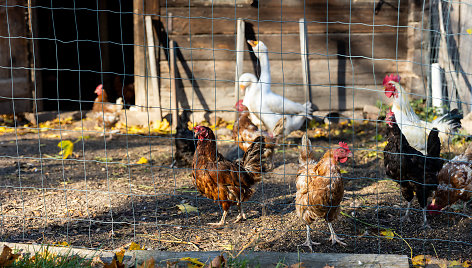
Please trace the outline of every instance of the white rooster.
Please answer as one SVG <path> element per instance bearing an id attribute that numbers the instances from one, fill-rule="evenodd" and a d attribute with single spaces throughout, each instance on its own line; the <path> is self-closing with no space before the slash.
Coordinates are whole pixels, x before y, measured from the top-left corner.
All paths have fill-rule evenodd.
<path id="1" fill-rule="evenodd" d="M 239 78 L 240 82 L 250 82 L 245 94 L 243 104 L 264 123 L 264 124 L 271 132 L 280 120 L 284 117 L 284 134 L 287 135 L 291 132 L 300 128 L 307 118 L 311 119 L 312 108 L 310 102 L 303 104 L 297 103 L 292 101 L 272 92 L 271 87 L 270 65 L 268 55 L 268 50 L 264 43 L 260 41 L 253 41 L 249 40 L 248 42 L 253 48 L 254 53 L 260 62 L 261 68 L 261 75 L 259 81 L 253 74 L 244 74 Z M 252 122 L 258 122 L 254 120 Z"/>
<path id="2" fill-rule="evenodd" d="M 427 138 L 431 129 L 436 128 L 440 131 L 439 136 L 442 144 L 447 144 L 448 136 L 461 127 L 460 120 L 463 116 L 455 109 L 437 118 L 433 122 L 428 122 L 421 120 L 410 105 L 408 94 L 405 91 L 400 84 L 400 77 L 392 74 L 385 77 L 383 81 L 383 85 L 385 90 L 385 95 L 389 98 L 393 98 L 392 111 L 396 116 L 399 127 L 412 147 L 426 155 L 426 150 Z"/>

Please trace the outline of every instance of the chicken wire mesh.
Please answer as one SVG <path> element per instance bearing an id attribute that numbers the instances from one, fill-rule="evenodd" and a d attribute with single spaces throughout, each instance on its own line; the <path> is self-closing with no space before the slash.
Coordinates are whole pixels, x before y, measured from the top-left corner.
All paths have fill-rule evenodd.
<path id="1" fill-rule="evenodd" d="M 464 157 L 453 160 L 462 164 L 457 185 L 452 175 L 442 183 L 424 181 L 416 184 L 444 190 L 446 203 L 460 193 L 464 200 L 451 205 L 438 216 L 428 215 L 429 229 L 422 230 L 424 209 L 414 197 L 410 207 L 404 199 L 400 179 L 386 173 L 384 154 L 414 160 L 396 170 L 401 173 L 415 170 L 420 178 L 442 164 L 430 165 L 439 158 L 447 161 L 465 152 L 468 140 L 466 116 L 460 130 L 442 141 L 441 155 L 434 156 L 425 148 L 429 133 L 424 126 L 408 117 L 409 110 L 428 122 L 456 108 L 465 116 L 470 109 L 470 58 L 468 52 L 472 31 L 469 19 L 471 3 L 446 1 L 221 1 L 137 1 L 130 3 L 119 1 L 2 1 L 1 61 L 3 121 L 0 130 L 2 171 L 0 221 L 1 239 L 8 242 L 67 243 L 77 247 L 113 249 L 133 241 L 151 248 L 172 251 L 216 250 L 309 251 L 307 247 L 299 246 L 305 239 L 305 222 L 297 216 L 297 174 L 320 167 L 298 160 L 307 147 L 301 146 L 303 133 L 310 137 L 313 163 L 319 161 L 327 151 L 340 149 L 340 142 L 346 142 L 353 154 L 349 162 L 334 164 L 344 181 L 344 196 L 334 205 L 333 199 L 320 205 L 340 215 L 328 226 L 323 215 L 311 221 L 311 240 L 322 243 L 313 247 L 314 252 L 377 253 L 405 254 L 411 257 L 422 254 L 464 260 L 471 257 L 471 222 L 466 195 L 471 196 L 470 161 Z M 237 206 L 233 205 L 222 229 L 207 224 L 219 221 L 226 208 L 203 196 L 193 184 L 201 179 L 192 177 L 193 152 L 186 152 L 193 140 L 192 126 L 203 125 L 214 131 L 217 144 L 202 155 L 202 159 L 216 150 L 230 160 L 240 159 L 241 163 L 232 173 L 241 173 L 247 162 L 233 139 L 245 140 L 245 133 L 231 134 L 243 111 L 236 112 L 233 106 L 253 85 L 271 89 L 285 99 L 281 104 L 260 92 L 242 103 L 248 107 L 253 121 L 262 120 L 267 129 L 265 147 L 273 146 L 273 161 L 259 151 L 257 163 L 267 166 L 260 173 L 260 181 L 254 184 L 254 194 L 245 200 L 241 190 L 230 190 L 228 185 L 210 188 L 211 193 L 229 192 L 227 198 L 244 199 L 242 203 L 247 219 L 235 224 Z M 426 161 L 402 147 L 398 152 L 384 151 L 389 132 L 392 125 L 387 108 L 394 99 L 408 99 L 392 108 L 408 143 L 429 156 Z M 311 102 L 314 113 L 313 120 L 299 120 L 288 99 L 300 103 Z M 341 241 L 334 245 L 326 240 L 333 228 Z M 225 181 L 232 167 L 223 166 L 217 178 Z M 246 72 L 255 74 L 253 81 L 236 79 Z M 253 53 L 263 42 L 269 52 Z M 266 55 L 272 69 L 265 68 L 261 55 Z M 336 175 L 318 174 L 333 183 Z M 181 112 L 174 131 L 171 122 L 176 120 L 176 110 Z M 402 78 L 391 77 L 385 83 L 384 76 L 398 73 Z M 206 140 L 209 129 L 196 132 Z M 255 136 L 263 135 L 262 126 L 256 126 Z M 200 171 L 214 172 L 209 166 L 199 166 Z M 401 82 L 396 89 L 390 87 L 388 81 Z M 397 135 L 399 147 L 407 143 Z M 401 219 L 410 210 L 410 221 Z M 428 190 L 415 188 L 416 195 Z M 273 128 L 282 126 L 281 135 Z M 251 83 L 243 92 L 238 88 Z M 329 197 L 337 191 L 327 190 Z M 258 110 L 269 105 L 271 110 Z"/>

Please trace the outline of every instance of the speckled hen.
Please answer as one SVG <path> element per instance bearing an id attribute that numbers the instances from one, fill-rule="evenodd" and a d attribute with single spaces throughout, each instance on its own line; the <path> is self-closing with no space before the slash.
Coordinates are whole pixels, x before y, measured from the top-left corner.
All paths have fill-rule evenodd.
<path id="1" fill-rule="evenodd" d="M 340 212 L 340 204 L 343 198 L 344 190 L 344 186 L 343 181 L 338 163 L 345 163 L 352 154 L 346 143 L 340 142 L 338 148 L 328 150 L 317 164 L 314 158 L 314 153 L 311 149 L 311 143 L 305 133 L 302 139 L 302 146 L 300 150 L 298 175 L 296 181 L 297 192 L 296 195 L 296 211 L 299 218 L 306 224 L 307 232 L 306 242 L 300 246 L 308 246 L 312 251 L 312 245 L 319 245 L 310 239 L 310 224 L 317 218 L 324 218 L 327 222 L 331 234 L 330 237 L 332 244 L 338 243 L 345 245 L 333 230 L 332 223 L 337 217 Z"/>

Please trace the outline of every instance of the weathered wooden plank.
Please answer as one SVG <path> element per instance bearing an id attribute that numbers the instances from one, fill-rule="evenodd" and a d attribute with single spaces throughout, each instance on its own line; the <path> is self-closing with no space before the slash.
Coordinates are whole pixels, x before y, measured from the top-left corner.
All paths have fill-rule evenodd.
<path id="1" fill-rule="evenodd" d="M 142 15 L 144 10 L 144 0 L 134 0 L 133 3 L 133 14 L 134 36 L 134 68 L 135 98 L 135 104 L 138 105 L 143 106 L 147 105 L 146 88 L 146 71 L 145 44 L 144 21 L 144 15 Z"/>
<path id="2" fill-rule="evenodd" d="M 245 40 L 244 36 L 245 30 L 245 24 L 243 20 L 242 19 L 238 19 L 237 31 L 236 38 L 236 43 L 235 47 L 236 51 L 236 57 L 235 76 L 234 81 L 238 81 L 243 72 L 244 56 L 244 52 Z M 235 83 L 235 91 L 236 101 L 239 97 L 240 87 L 239 83 Z M 235 120 L 237 120 L 237 115 L 235 115 Z"/>
<path id="3" fill-rule="evenodd" d="M 404 255 L 382 254 L 356 254 L 334 253 L 308 253 L 286 252 L 244 252 L 240 258 L 251 262 L 249 266 L 258 265 L 261 267 L 275 267 L 280 262 L 287 264 L 293 264 L 303 262 L 303 267 L 323 267 L 327 266 L 344 267 L 382 267 L 405 268 L 409 267 L 408 257 Z M 139 264 L 151 258 L 155 260 L 157 265 L 166 265 L 167 260 L 177 260 L 185 257 L 196 258 L 203 262 L 208 263 L 222 253 L 213 251 L 187 252 L 177 252 L 150 250 L 132 250 L 126 251 L 123 261 L 127 262 L 133 259 Z M 91 258 L 98 256 L 106 263 L 110 263 L 114 255 L 113 251 L 80 249 L 68 247 L 60 247 L 48 246 L 48 251 L 52 253 L 63 255 L 78 255 L 85 258 Z M 13 249 L 21 249 L 24 251 L 32 253 L 38 252 L 44 249 L 44 245 L 36 245 L 16 243 L 2 243 L 1 246 L 6 245 Z"/>
<path id="4" fill-rule="evenodd" d="M 235 4 L 239 7 L 248 7 L 255 2 L 252 0 L 221 0 L 217 1 L 199 0 L 187 1 L 189 0 L 163 0 L 161 4 L 162 6 L 173 7 L 201 7 L 216 6 L 220 7 L 225 6 L 234 8 Z M 282 0 L 284 1 L 276 0 L 265 0 L 263 1 L 259 1 L 252 6 L 253 8 L 282 7 L 301 7 L 299 8 L 317 6 L 323 5 L 326 6 L 326 0 Z M 374 8 L 373 4 L 371 0 L 356 0 L 352 5 L 361 6 L 359 5 L 367 6 L 373 9 Z M 334 7 L 338 5 L 343 6 L 349 5 L 349 2 L 345 0 L 329 0 L 330 7 Z M 406 1 L 402 1 L 401 4 L 402 6 L 406 4 Z"/>
<path id="5" fill-rule="evenodd" d="M 188 35 L 209 34 L 234 34 L 235 32 L 237 18 L 242 18 L 248 23 L 252 23 L 255 34 L 264 33 L 278 34 L 285 33 L 294 33 L 298 32 L 298 18 L 305 17 L 307 24 L 307 33 L 342 32 L 362 33 L 381 32 L 389 32 L 406 31 L 404 27 L 397 29 L 396 25 L 407 25 L 407 14 L 406 9 L 402 7 L 399 12 L 393 9 L 382 9 L 382 16 L 375 16 L 374 22 L 374 9 L 370 6 L 360 6 L 354 5 L 350 11 L 349 5 L 338 5 L 327 9 L 326 5 L 320 5 L 306 8 L 306 12 L 301 8 L 297 7 L 275 8 L 268 7 L 260 10 L 253 8 L 224 8 L 216 7 L 210 8 L 206 7 L 198 8 L 175 8 L 169 7 L 161 12 L 161 16 L 165 17 L 168 13 L 172 13 L 175 17 L 173 23 L 173 32 L 176 34 Z M 375 23 L 375 27 L 371 26 Z"/>
<path id="6" fill-rule="evenodd" d="M 0 101 L 4 101 L 8 99 L 5 98 L 12 98 L 12 92 L 14 98 L 23 97 L 30 97 L 31 95 L 30 81 L 28 76 L 26 76 L 26 72 L 25 71 L 25 76 L 13 78 L 13 82 L 12 84 L 12 79 L 4 78 L 0 78 Z"/>
<path id="7" fill-rule="evenodd" d="M 161 116 L 161 108 L 160 110 L 161 103 L 159 90 L 158 79 L 157 62 L 155 52 L 156 43 L 153 34 L 153 26 L 151 16 L 145 15 L 145 26 L 147 43 L 149 68 L 150 72 L 151 88 L 152 89 L 147 91 L 148 104 L 158 107 L 156 108 L 159 119 Z M 173 70 L 171 67 L 171 71 Z M 171 76 L 172 79 L 172 73 Z"/>
<path id="8" fill-rule="evenodd" d="M 171 96 L 170 94 L 171 102 L 172 124 L 172 129 L 176 129 L 177 128 L 178 118 L 178 109 L 177 100 L 178 100 L 176 84 L 176 65 L 175 48 L 174 41 L 170 39 L 169 44 L 169 56 L 170 70 L 169 75 L 170 73 Z"/>
<path id="9" fill-rule="evenodd" d="M 200 35 L 194 36 L 170 35 L 176 41 L 180 51 L 185 59 L 202 60 L 236 60 L 236 52 L 234 49 L 234 34 L 229 35 Z M 351 55 L 357 57 L 391 58 L 406 59 L 406 43 L 407 37 L 406 33 L 380 33 L 375 35 L 367 34 L 361 34 L 351 35 L 350 41 Z M 300 53 L 299 38 L 298 34 L 289 35 L 260 35 L 259 40 L 263 41 L 269 49 L 269 60 L 295 60 L 300 59 Z M 339 43 L 344 43 L 345 47 L 349 48 L 349 34 L 344 33 L 328 34 L 328 43 L 326 34 L 309 34 L 307 37 L 308 43 L 309 59 L 316 59 L 325 58 L 328 53 L 332 55 L 337 54 Z M 246 53 L 250 53 L 249 47 L 245 46 Z M 160 59 L 165 59 L 163 53 Z M 397 47 L 397 38 L 398 40 L 398 50 Z"/>
<path id="10" fill-rule="evenodd" d="M 396 62 L 393 60 L 373 61 L 365 59 L 353 59 L 351 68 L 351 62 L 347 58 L 347 67 L 343 72 L 339 72 L 338 67 L 339 60 L 335 57 L 331 57 L 329 63 L 329 67 L 327 59 L 310 60 L 310 68 L 312 76 L 311 85 L 333 85 L 338 84 L 340 80 L 346 81 L 347 84 L 354 80 L 356 84 L 375 84 L 382 85 L 382 81 L 386 74 L 400 70 L 400 75 L 404 74 L 405 67 L 407 63 L 403 62 Z M 192 66 L 192 71 L 194 75 L 195 82 L 199 87 L 206 88 L 213 88 L 221 86 L 234 86 L 234 61 L 196 61 L 187 64 Z M 303 81 L 301 69 L 302 67 L 299 60 L 287 61 L 282 61 L 271 61 L 272 86 L 301 86 Z M 161 79 L 161 92 L 169 91 L 170 85 L 170 80 L 168 76 L 168 66 L 162 64 L 161 67 L 162 74 Z M 244 65 L 243 72 L 247 72 L 254 73 L 252 62 L 245 60 Z M 185 77 L 183 73 L 181 79 L 184 87 L 192 87 L 190 75 Z M 178 61 L 178 69 L 182 70 L 183 66 Z"/>
<path id="11" fill-rule="evenodd" d="M 300 19 L 300 31 L 299 36 L 300 34 L 300 51 L 303 83 L 306 91 L 306 97 L 308 98 L 308 102 L 312 100 L 310 93 L 311 93 L 310 86 L 310 71 L 309 67 L 308 50 L 307 37 L 305 21 L 302 17 L 302 19 Z"/>
<path id="12" fill-rule="evenodd" d="M 408 257 L 404 255 L 370 254 L 354 254 L 332 253 L 313 253 L 257 252 L 247 252 L 239 257 L 249 261 L 249 267 L 255 266 L 266 267 L 276 267 L 281 262 L 288 264 L 293 264 L 303 262 L 303 267 L 324 267 L 328 266 L 343 267 L 366 267 L 373 268 L 382 267 L 405 268 L 409 267 Z M 221 252 L 172 252 L 143 250 L 130 252 L 139 263 L 153 257 L 158 265 L 165 264 L 169 259 L 176 260 L 184 257 L 197 258 L 201 261 L 210 263 L 213 259 L 221 254 Z"/>

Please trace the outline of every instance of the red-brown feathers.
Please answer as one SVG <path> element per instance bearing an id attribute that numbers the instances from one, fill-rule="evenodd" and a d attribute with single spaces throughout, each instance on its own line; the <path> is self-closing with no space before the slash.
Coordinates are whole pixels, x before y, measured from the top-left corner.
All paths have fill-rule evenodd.
<path id="1" fill-rule="evenodd" d="M 317 217 L 323 218 L 329 222 L 333 221 L 338 215 L 340 210 L 339 206 L 342 200 L 344 192 L 344 188 L 343 181 L 340 170 L 338 166 L 338 162 L 344 163 L 352 155 L 346 143 L 339 143 L 340 148 L 332 149 L 326 152 L 322 158 L 317 163 L 310 161 L 304 161 L 305 157 L 302 155 L 308 152 L 311 156 L 311 143 L 306 138 L 306 145 L 301 149 L 301 158 L 296 184 L 297 189 L 296 198 L 296 210 L 297 214 L 305 223 L 309 224 Z"/>
<path id="2" fill-rule="evenodd" d="M 261 173 L 260 156 L 260 150 L 264 149 L 263 137 L 259 137 L 252 143 L 243 157 L 242 161 L 233 163 L 226 159 L 216 151 L 216 139 L 214 133 L 210 128 L 202 126 L 196 126 L 194 129 L 198 142 L 193 161 L 193 181 L 201 194 L 220 203 L 226 212 L 232 205 L 248 200 L 254 192 L 253 186 L 260 180 Z"/>

